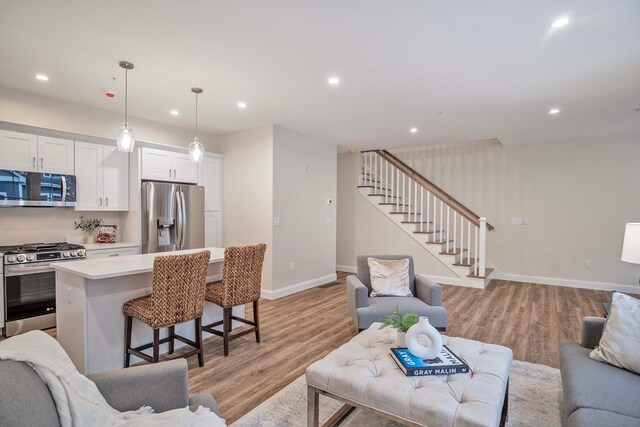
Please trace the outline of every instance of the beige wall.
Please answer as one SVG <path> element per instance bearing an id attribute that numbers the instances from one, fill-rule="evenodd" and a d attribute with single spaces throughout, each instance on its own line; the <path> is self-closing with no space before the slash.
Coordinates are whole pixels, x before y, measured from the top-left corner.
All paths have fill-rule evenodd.
<path id="1" fill-rule="evenodd" d="M 570 281 L 637 286 L 640 267 L 622 262 L 620 258 L 625 222 L 640 222 L 640 140 L 627 138 L 616 139 L 499 146 L 457 145 L 429 146 L 390 150 L 397 156 L 480 215 L 486 216 L 495 229 L 488 233 L 488 259 L 511 278 L 525 277 L 558 279 L 560 284 Z M 351 250 L 352 242 L 345 242 L 338 233 L 338 255 L 343 257 Z M 359 245 L 371 246 L 357 233 L 354 237 L 356 253 Z M 528 219 L 529 225 L 511 225 L 513 217 Z M 351 183 L 339 181 L 339 197 L 345 185 L 354 187 L 355 178 Z M 340 161 L 340 175 L 344 173 L 345 162 Z M 585 260 L 591 260 L 592 268 L 585 268 Z M 397 239 L 405 239 L 403 234 L 397 232 Z M 374 210 L 364 220 L 371 221 Z M 344 220 L 339 210 L 339 221 Z M 349 217 L 344 221 L 354 221 Z"/>
<path id="2" fill-rule="evenodd" d="M 332 281 L 335 274 L 336 248 L 336 146 L 278 126 L 274 126 L 273 183 L 273 216 L 280 219 L 280 226 L 273 228 L 274 249 L 273 288 L 276 291 L 296 285 L 303 287 L 305 283 L 319 280 Z M 291 271 L 291 263 L 295 263 L 295 270 Z M 328 204 L 326 199 L 332 199 L 332 204 Z"/>
<path id="3" fill-rule="evenodd" d="M 273 127 L 270 125 L 219 136 L 218 141 L 220 152 L 225 155 L 223 171 L 223 246 L 242 245 L 265 243 L 267 247 L 262 277 L 262 288 L 272 290 L 273 235 L 272 226 L 273 198 Z"/>
<path id="4" fill-rule="evenodd" d="M 444 277 L 452 277 L 451 272 L 432 256 L 411 237 L 403 231 L 368 201 L 361 196 L 357 190 L 357 174 L 358 154 L 339 154 L 338 159 L 338 198 L 337 213 L 338 217 L 337 228 L 337 266 L 339 270 L 352 271 L 356 264 L 356 255 L 395 254 L 411 254 L 414 258 L 414 263 L 416 272 L 439 280 Z"/>

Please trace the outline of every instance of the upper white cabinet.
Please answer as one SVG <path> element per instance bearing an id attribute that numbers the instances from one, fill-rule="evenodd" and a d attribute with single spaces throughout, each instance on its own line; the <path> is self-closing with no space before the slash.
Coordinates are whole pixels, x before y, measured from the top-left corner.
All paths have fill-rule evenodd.
<path id="1" fill-rule="evenodd" d="M 117 147 L 77 141 L 75 147 L 76 170 L 78 191 L 76 210 L 87 211 L 105 210 L 112 211 L 125 211 L 129 209 L 128 185 L 129 169 L 129 158 L 128 153 L 117 152 Z"/>
<path id="2" fill-rule="evenodd" d="M 200 163 L 198 184 L 205 187 L 205 211 L 221 211 L 222 201 L 222 188 L 221 184 L 222 176 L 222 159 L 206 153 L 201 164 Z"/>
<path id="3" fill-rule="evenodd" d="M 0 130 L 0 168 L 5 169 L 62 174 L 74 174 L 74 142 L 71 140 L 34 135 L 10 131 Z"/>
<path id="4" fill-rule="evenodd" d="M 142 179 L 149 180 L 156 180 L 173 182 L 192 183 L 197 183 L 198 179 L 197 170 L 197 164 L 190 160 L 188 153 L 176 152 L 144 147 L 141 149 L 142 157 Z"/>

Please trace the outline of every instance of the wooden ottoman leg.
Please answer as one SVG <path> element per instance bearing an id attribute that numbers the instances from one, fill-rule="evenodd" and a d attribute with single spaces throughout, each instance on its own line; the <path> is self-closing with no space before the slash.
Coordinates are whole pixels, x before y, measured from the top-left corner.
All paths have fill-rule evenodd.
<path id="1" fill-rule="evenodd" d="M 308 391 L 307 420 L 307 427 L 319 427 L 319 395 L 315 387 L 308 385 Z"/>
<path id="2" fill-rule="evenodd" d="M 500 423 L 500 427 L 504 427 L 506 424 L 508 417 L 508 407 L 509 385 L 509 379 L 507 379 L 506 391 L 505 392 L 504 401 L 502 409 L 502 413 Z"/>

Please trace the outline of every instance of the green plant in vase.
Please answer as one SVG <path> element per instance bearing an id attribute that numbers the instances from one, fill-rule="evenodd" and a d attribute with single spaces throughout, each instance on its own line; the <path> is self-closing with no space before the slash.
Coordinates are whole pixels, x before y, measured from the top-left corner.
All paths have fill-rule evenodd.
<path id="1" fill-rule="evenodd" d="M 397 330 L 397 345 L 400 347 L 406 347 L 405 336 L 406 332 L 414 325 L 418 323 L 419 317 L 416 312 L 409 312 L 401 313 L 398 306 L 394 314 L 388 315 L 383 318 L 383 322 L 380 328 L 391 327 Z"/>
<path id="2" fill-rule="evenodd" d="M 79 229 L 86 233 L 84 243 L 93 243 L 94 241 L 92 234 L 95 230 L 103 224 L 103 220 L 99 218 L 86 218 L 82 215 L 78 222 L 74 221 L 74 229 Z"/>

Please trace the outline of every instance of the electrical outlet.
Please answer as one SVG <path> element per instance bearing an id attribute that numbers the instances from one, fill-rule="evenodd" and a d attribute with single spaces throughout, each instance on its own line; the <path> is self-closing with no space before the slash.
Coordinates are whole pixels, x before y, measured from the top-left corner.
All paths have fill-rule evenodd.
<path id="1" fill-rule="evenodd" d="M 328 216 L 327 218 L 326 216 L 326 222 L 327 224 L 331 224 L 332 222 L 332 217 Z"/>
<path id="2" fill-rule="evenodd" d="M 512 218 L 512 225 L 522 225 L 522 218 Z"/>
<path id="3" fill-rule="evenodd" d="M 279 217 L 274 217 L 273 220 L 273 225 L 276 226 L 280 226 L 281 220 Z"/>
<path id="4" fill-rule="evenodd" d="M 290 269 L 291 271 L 295 271 L 296 267 L 296 265 L 293 261 L 290 265 Z"/>
<path id="5" fill-rule="evenodd" d="M 587 268 L 592 268 L 592 261 L 590 260 L 585 260 L 584 263 L 584 267 Z"/>

